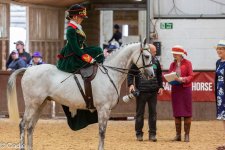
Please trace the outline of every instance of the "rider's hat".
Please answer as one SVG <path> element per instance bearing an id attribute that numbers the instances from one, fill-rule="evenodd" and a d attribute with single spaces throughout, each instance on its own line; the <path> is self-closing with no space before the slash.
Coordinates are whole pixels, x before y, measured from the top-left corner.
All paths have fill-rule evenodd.
<path id="1" fill-rule="evenodd" d="M 68 12 L 68 16 L 66 17 L 69 21 L 73 16 L 78 16 L 84 18 L 88 18 L 87 14 L 86 9 L 84 6 L 77 4 L 73 5 L 66 11 Z"/>

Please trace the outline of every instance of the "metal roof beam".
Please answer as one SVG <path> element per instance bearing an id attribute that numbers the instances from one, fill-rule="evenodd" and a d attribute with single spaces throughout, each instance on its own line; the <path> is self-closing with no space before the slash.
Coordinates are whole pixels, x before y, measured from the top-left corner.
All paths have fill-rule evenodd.
<path id="1" fill-rule="evenodd" d="M 146 10 L 146 4 L 93 4 L 92 7 L 97 10 Z"/>

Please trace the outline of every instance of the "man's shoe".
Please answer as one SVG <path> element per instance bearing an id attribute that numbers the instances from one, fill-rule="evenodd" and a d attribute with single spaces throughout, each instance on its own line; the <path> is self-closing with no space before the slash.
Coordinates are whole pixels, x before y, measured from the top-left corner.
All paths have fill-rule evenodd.
<path id="1" fill-rule="evenodd" d="M 143 141 L 143 136 L 137 136 L 137 141 Z"/>
<path id="2" fill-rule="evenodd" d="M 150 135 L 149 138 L 150 141 L 156 142 L 157 140 L 156 136 L 154 135 Z"/>

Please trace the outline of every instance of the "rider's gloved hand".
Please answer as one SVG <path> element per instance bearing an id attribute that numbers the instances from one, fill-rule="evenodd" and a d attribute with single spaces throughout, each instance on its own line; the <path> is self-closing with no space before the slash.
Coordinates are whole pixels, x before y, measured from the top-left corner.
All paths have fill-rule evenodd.
<path id="1" fill-rule="evenodd" d="M 91 62 L 89 63 L 93 64 L 97 61 L 96 60 L 92 58 Z"/>
<path id="2" fill-rule="evenodd" d="M 88 54 L 83 54 L 81 57 L 84 62 L 85 60 L 85 62 L 93 64 L 93 63 L 97 61 Z"/>

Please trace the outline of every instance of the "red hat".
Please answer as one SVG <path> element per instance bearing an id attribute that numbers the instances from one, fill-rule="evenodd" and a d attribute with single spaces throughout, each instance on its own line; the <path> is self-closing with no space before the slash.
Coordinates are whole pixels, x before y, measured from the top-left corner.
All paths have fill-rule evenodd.
<path id="1" fill-rule="evenodd" d="M 174 54 L 176 54 L 185 55 L 183 54 L 187 55 L 187 53 L 182 46 L 178 45 L 176 45 L 172 47 L 172 49 L 171 53 Z"/>

